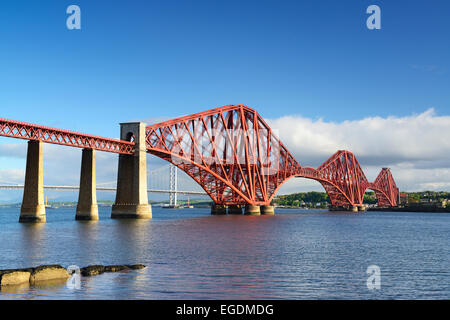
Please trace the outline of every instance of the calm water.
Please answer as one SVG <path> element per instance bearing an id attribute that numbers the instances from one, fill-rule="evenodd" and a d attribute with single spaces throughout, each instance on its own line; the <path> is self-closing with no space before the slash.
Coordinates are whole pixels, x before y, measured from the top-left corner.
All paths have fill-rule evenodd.
<path id="1" fill-rule="evenodd" d="M 18 224 L 19 208 L 1 208 L 0 213 L 0 269 L 36 266 L 43 264 L 77 265 L 81 267 L 91 264 L 121 264 L 142 263 L 148 265 L 146 269 L 124 273 L 114 273 L 82 278 L 81 290 L 70 289 L 61 284 L 35 288 L 1 289 L 0 299 L 273 299 L 450 299 L 450 214 L 369 212 L 364 214 L 346 214 L 323 211 L 279 209 L 276 216 L 210 216 L 208 209 L 153 209 L 153 220 L 125 221 L 109 219 L 110 208 L 100 208 L 100 222 L 78 222 L 74 220 L 75 208 L 47 210 L 47 223 L 42 225 Z M 381 290 L 371 291 L 366 288 L 366 270 L 369 265 L 378 265 L 381 269 Z"/>

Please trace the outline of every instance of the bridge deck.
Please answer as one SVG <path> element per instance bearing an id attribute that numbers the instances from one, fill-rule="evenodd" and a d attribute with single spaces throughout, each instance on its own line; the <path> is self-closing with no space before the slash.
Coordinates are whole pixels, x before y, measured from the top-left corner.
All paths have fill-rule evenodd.
<path id="1" fill-rule="evenodd" d="M 70 146 L 74 147 L 91 149 L 113 153 L 126 154 L 133 154 L 134 144 L 135 143 L 121 140 L 102 137 L 55 128 L 7 119 L 0 118 L 0 136 L 30 140 L 41 141 L 47 143 Z"/>

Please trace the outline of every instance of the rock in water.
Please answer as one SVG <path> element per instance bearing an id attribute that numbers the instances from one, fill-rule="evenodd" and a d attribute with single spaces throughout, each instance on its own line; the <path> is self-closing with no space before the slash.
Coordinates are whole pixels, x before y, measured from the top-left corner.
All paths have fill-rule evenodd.
<path id="1" fill-rule="evenodd" d="M 97 275 L 101 274 L 105 272 L 105 267 L 101 265 L 91 265 L 80 269 L 82 275 L 85 276 L 90 276 Z"/>
<path id="2" fill-rule="evenodd" d="M 30 284 L 34 284 L 37 282 L 52 280 L 61 280 L 68 279 L 70 276 L 66 269 L 63 267 L 59 265 L 44 265 L 36 268 L 31 272 L 30 279 Z"/>
<path id="3" fill-rule="evenodd" d="M 145 265 L 141 264 L 135 264 L 133 265 L 127 265 L 128 268 L 136 270 L 137 269 L 142 269 L 146 267 Z"/>
<path id="4" fill-rule="evenodd" d="M 104 272 L 116 272 L 128 269 L 131 269 L 128 266 L 124 265 L 108 265 L 110 266 L 105 266 Z"/>
<path id="5" fill-rule="evenodd" d="M 30 279 L 31 273 L 27 271 L 20 271 L 16 270 L 18 271 L 6 271 L 0 274 L 0 286 L 17 285 L 25 283 L 29 283 Z"/>

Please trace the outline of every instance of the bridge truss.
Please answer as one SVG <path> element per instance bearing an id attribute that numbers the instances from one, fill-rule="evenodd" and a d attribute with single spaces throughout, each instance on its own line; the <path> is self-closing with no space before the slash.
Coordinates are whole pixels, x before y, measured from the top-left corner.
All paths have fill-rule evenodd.
<path id="1" fill-rule="evenodd" d="M 397 206 L 398 189 L 389 169 L 383 169 L 373 184 L 368 181 L 355 156 L 351 152 L 342 150 L 337 152 L 318 168 L 304 167 L 299 164 L 256 111 L 244 105 L 230 105 L 148 126 L 146 130 L 147 151 L 172 163 L 192 177 L 207 193 L 215 203 L 227 205 L 239 204 L 266 205 L 270 203 L 276 192 L 284 182 L 293 177 L 302 177 L 319 181 L 328 193 L 332 205 L 345 207 L 362 205 L 364 194 L 367 189 L 374 190 L 380 204 L 384 206 Z"/>
<path id="2" fill-rule="evenodd" d="M 108 152 L 123 154 L 133 154 L 134 147 L 134 143 L 115 139 L 107 138 L 86 134 L 49 127 L 7 119 L 0 118 L 0 136 L 30 140 L 42 141 L 46 143 L 63 145 L 72 147 L 85 148 Z"/>
<path id="3" fill-rule="evenodd" d="M 200 185 L 216 204 L 232 205 L 237 204 L 268 205 L 284 182 L 293 177 L 301 177 L 315 180 L 321 183 L 328 194 L 332 205 L 345 207 L 362 205 L 364 194 L 367 189 L 374 190 L 380 206 L 397 206 L 398 190 L 389 168 L 384 168 L 373 183 L 368 181 L 354 154 L 344 150 L 338 151 L 316 169 L 302 166 L 298 163 L 268 125 L 256 111 L 244 105 L 229 105 L 226 106 L 148 126 L 146 130 L 146 144 L 147 152 L 166 160 L 185 172 Z M 0 118 L 0 136 L 30 140 L 128 155 L 134 155 L 135 142 L 101 137 L 27 123 Z"/>

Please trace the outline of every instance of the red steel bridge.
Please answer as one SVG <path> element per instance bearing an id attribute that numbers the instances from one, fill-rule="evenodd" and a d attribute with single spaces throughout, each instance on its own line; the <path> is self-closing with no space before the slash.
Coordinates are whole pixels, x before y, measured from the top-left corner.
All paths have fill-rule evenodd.
<path id="1" fill-rule="evenodd" d="M 299 177 L 316 180 L 323 186 L 330 198 L 331 204 L 336 207 L 349 207 L 362 206 L 365 190 L 370 189 L 375 192 L 379 206 L 397 206 L 398 190 L 389 168 L 383 168 L 373 183 L 368 181 L 354 154 L 341 149 L 334 154 L 318 168 L 301 166 L 267 124 L 255 110 L 243 105 L 230 105 L 214 109 L 148 126 L 145 129 L 145 147 L 147 152 L 170 162 L 185 172 L 201 186 L 217 205 L 268 205 L 284 182 L 294 177 Z M 107 138 L 0 118 L 0 136 L 9 137 L 128 155 L 134 155 L 136 146 L 133 135 L 126 137 L 130 141 Z"/>

